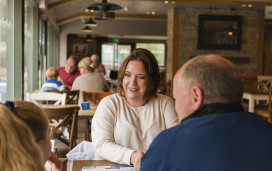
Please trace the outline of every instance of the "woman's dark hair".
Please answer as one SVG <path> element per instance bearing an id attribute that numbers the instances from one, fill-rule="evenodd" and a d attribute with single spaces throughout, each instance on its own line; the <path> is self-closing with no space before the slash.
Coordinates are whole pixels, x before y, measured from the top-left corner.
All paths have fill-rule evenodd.
<path id="1" fill-rule="evenodd" d="M 148 101 L 152 96 L 156 96 L 157 89 L 159 85 L 160 80 L 160 76 L 159 71 L 158 62 L 153 53 L 146 49 L 140 48 L 139 48 L 132 51 L 131 55 L 128 56 L 123 63 L 118 73 L 118 82 L 117 89 L 120 94 L 123 95 L 123 86 L 122 84 L 126 69 L 127 66 L 130 61 L 138 61 L 142 63 L 145 69 L 147 77 L 148 83 L 147 90 L 146 90 L 144 98 Z"/>

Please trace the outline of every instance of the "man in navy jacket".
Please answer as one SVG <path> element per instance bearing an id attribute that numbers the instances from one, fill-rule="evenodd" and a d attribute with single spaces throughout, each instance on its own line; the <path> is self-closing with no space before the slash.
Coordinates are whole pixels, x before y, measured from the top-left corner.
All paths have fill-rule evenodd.
<path id="1" fill-rule="evenodd" d="M 187 62 L 176 74 L 174 80 L 174 84 L 173 95 L 175 99 L 175 108 L 178 114 L 181 124 L 162 132 L 156 137 L 143 157 L 141 163 L 141 171 L 207 171 L 272 171 L 272 126 L 259 116 L 253 113 L 244 112 L 241 103 L 243 91 L 243 86 L 239 72 L 231 62 L 217 55 L 207 55 L 205 56 L 198 56 Z"/>

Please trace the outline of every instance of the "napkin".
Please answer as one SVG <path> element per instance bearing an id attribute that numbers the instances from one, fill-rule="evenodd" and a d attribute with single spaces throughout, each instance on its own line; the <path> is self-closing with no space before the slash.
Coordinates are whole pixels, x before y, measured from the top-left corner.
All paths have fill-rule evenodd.
<path id="1" fill-rule="evenodd" d="M 87 141 L 83 141 L 79 144 L 68 153 L 67 152 L 66 157 L 70 160 L 93 160 L 95 157 L 95 151 L 92 143 Z"/>

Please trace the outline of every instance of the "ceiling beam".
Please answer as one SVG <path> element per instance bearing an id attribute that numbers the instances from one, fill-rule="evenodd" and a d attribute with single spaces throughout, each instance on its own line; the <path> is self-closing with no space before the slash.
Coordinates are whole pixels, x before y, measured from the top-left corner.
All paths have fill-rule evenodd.
<path id="1" fill-rule="evenodd" d="M 166 21 L 167 17 L 166 15 L 149 15 L 143 14 L 145 15 L 139 14 L 117 14 L 116 12 L 115 17 L 117 19 L 127 19 L 125 18 L 134 19 L 165 19 Z M 80 13 L 76 14 L 72 16 L 59 20 L 57 22 L 58 25 L 62 25 L 73 21 L 75 20 L 84 18 L 93 17 L 92 13 Z"/>
<path id="2" fill-rule="evenodd" d="M 260 0 L 256 1 L 252 0 L 174 0 L 177 4 L 178 2 L 191 3 L 197 3 L 214 4 L 227 4 L 231 5 L 231 4 L 235 5 L 250 4 L 258 6 L 272 6 L 272 1 L 270 0 Z M 164 0 L 125 0 L 128 1 L 150 1 L 161 2 Z M 173 0 L 169 0 L 170 2 L 173 1 Z"/>
<path id="3" fill-rule="evenodd" d="M 78 1 L 76 0 L 62 0 L 57 2 L 49 4 L 48 5 L 48 9 L 50 9 L 65 5 L 71 3 L 75 1 Z"/>

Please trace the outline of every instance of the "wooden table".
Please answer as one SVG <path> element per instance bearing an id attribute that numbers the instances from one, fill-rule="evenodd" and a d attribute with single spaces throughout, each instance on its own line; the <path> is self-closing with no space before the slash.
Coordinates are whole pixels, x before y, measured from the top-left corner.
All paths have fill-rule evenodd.
<path id="1" fill-rule="evenodd" d="M 93 104 L 91 105 L 90 106 L 90 110 L 79 110 L 78 115 L 78 119 L 85 119 L 85 140 L 90 141 L 92 140 L 89 137 L 89 119 L 90 121 L 93 117 L 95 113 L 97 107 L 98 106 Z"/>
<path id="2" fill-rule="evenodd" d="M 81 171 L 81 167 L 84 166 L 121 166 L 120 164 L 109 162 L 111 161 L 101 160 L 74 160 L 73 163 L 72 171 Z M 73 161 L 68 161 L 71 162 Z"/>
<path id="3" fill-rule="evenodd" d="M 256 101 L 263 100 L 268 101 L 269 96 L 268 93 L 263 92 L 259 90 L 251 89 L 253 90 L 245 90 L 243 94 L 243 97 L 241 98 L 246 99 L 249 101 L 249 106 L 248 111 L 250 112 L 254 112 L 255 102 Z"/>

